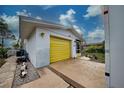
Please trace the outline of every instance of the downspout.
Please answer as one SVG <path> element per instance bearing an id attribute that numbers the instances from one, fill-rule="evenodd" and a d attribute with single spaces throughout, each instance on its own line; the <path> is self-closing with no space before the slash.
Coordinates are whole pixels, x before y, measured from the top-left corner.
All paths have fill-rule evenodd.
<path id="1" fill-rule="evenodd" d="M 81 34 L 81 38 L 80 47 L 81 51 L 81 55 L 82 57 L 84 53 L 83 52 L 83 34 Z"/>
<path id="2" fill-rule="evenodd" d="M 19 16 L 19 43 L 20 47 L 18 48 L 23 48 L 23 45 L 21 37 L 21 16 Z"/>

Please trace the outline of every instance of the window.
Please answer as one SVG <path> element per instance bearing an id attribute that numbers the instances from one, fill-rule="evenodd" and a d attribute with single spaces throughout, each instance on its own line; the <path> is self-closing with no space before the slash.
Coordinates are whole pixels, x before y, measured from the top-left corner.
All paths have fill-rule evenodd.
<path id="1" fill-rule="evenodd" d="M 76 53 L 81 53 L 81 41 L 80 40 L 76 40 Z"/>

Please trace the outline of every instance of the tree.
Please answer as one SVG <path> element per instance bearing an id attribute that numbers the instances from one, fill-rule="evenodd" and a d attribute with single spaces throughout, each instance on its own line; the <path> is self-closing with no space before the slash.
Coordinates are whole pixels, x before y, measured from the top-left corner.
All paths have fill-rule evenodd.
<path id="1" fill-rule="evenodd" d="M 17 42 L 12 45 L 15 49 L 21 48 L 20 47 L 19 42 Z"/>
<path id="2" fill-rule="evenodd" d="M 1 46 L 0 51 L 0 55 L 2 58 L 6 57 L 7 49 L 8 48 L 4 48 L 4 39 L 11 39 L 15 40 L 15 35 L 13 35 L 11 31 L 9 29 L 8 24 L 4 21 L 6 20 L 3 20 L 0 16 L 0 33 L 1 45 L 0 43 Z"/>
<path id="3" fill-rule="evenodd" d="M 15 39 L 15 37 L 10 30 L 9 31 L 8 24 L 4 21 L 6 20 L 3 20 L 0 16 L 0 34 L 2 49 L 4 46 L 4 39 Z"/>

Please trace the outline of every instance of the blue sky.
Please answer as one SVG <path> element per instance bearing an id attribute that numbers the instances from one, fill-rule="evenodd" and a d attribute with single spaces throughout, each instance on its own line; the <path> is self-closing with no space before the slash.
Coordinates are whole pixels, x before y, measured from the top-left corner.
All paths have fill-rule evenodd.
<path id="1" fill-rule="evenodd" d="M 100 42 L 104 40 L 104 34 L 103 21 L 101 11 L 101 6 L 94 6 L 76 5 L 68 5 L 70 6 L 60 5 L 56 6 L 46 5 L 42 6 L 44 5 L 38 6 L 39 5 L 33 6 L 26 5 L 20 6 L 2 6 L 1 4 L 0 9 L 0 15 L 9 25 L 9 27 L 16 36 L 17 38 L 18 36 L 18 19 L 17 15 L 21 15 L 28 16 L 36 18 L 40 20 L 45 20 L 53 22 L 62 24 L 68 26 L 70 26 L 70 23 L 79 33 L 83 33 L 83 37 L 86 41 L 88 43 L 95 43 Z M 14 42 L 8 42 L 8 44 L 12 44 Z"/>

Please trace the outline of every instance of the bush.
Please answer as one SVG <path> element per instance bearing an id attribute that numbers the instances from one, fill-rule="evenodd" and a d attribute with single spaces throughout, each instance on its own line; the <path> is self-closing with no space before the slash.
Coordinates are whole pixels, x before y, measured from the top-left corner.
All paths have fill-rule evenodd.
<path id="1" fill-rule="evenodd" d="M 4 64 L 5 64 L 6 61 L 5 60 L 0 58 L 0 67 Z"/>
<path id="2" fill-rule="evenodd" d="M 8 49 L 6 48 L 0 48 L 0 58 L 6 58 L 7 57 L 7 53 Z"/>
<path id="3" fill-rule="evenodd" d="M 91 60 L 102 63 L 105 63 L 105 57 L 104 53 L 85 53 L 85 57 L 87 54 L 89 58 L 90 56 Z M 95 59 L 95 57 L 96 57 L 96 58 Z"/>
<path id="4" fill-rule="evenodd" d="M 97 61 L 103 63 L 105 63 L 105 55 L 104 44 L 100 44 L 102 45 L 92 45 L 88 46 L 85 48 L 84 48 L 83 52 L 84 50 L 84 55 L 90 55 L 88 56 L 92 58 L 91 59 L 96 61 L 97 63 Z"/>
<path id="5" fill-rule="evenodd" d="M 87 47 L 84 51 L 84 52 L 91 53 L 104 53 L 104 47 L 102 46 L 91 46 Z"/>

